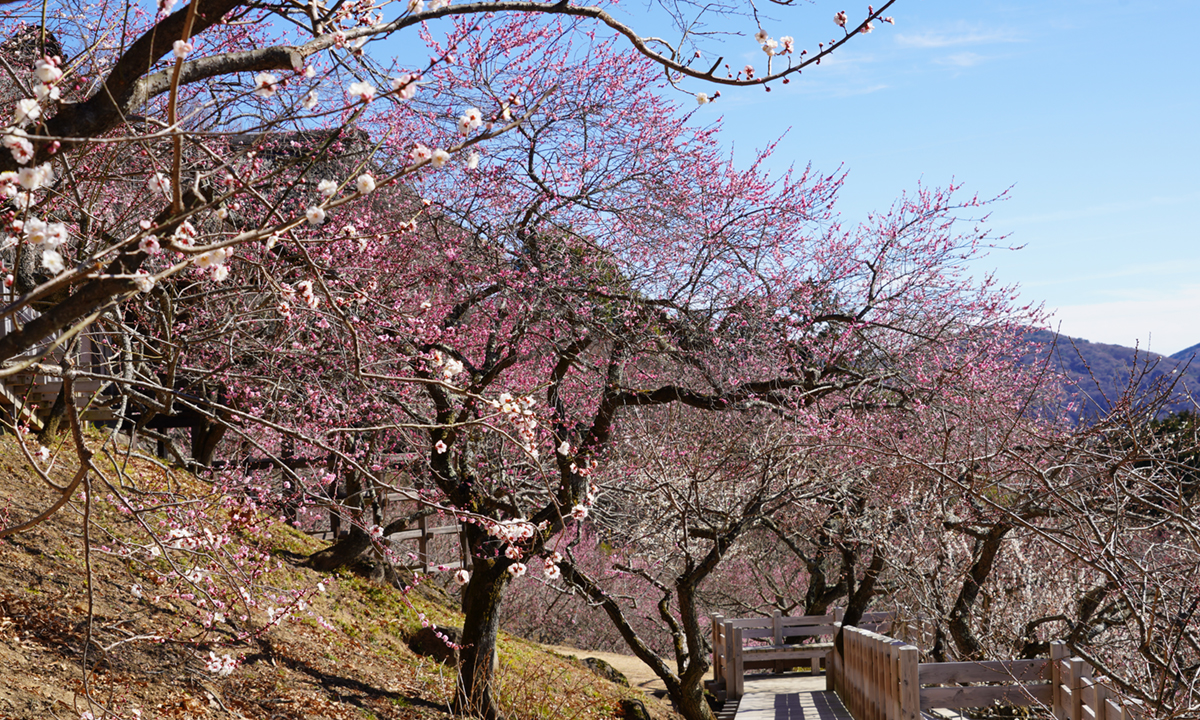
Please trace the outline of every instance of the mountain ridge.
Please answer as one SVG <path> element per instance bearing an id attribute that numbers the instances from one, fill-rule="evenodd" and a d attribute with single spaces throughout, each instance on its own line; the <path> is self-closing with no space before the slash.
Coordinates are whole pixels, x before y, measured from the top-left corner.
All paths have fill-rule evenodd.
<path id="1" fill-rule="evenodd" d="M 1081 419 L 1105 414 L 1135 383 L 1141 391 L 1161 383 L 1173 385 L 1172 397 L 1163 407 L 1164 412 L 1174 413 L 1196 408 L 1191 396 L 1200 394 L 1200 363 L 1192 360 L 1200 351 L 1200 343 L 1168 356 L 1138 348 L 1095 342 L 1063 335 L 1045 329 L 1035 329 L 1026 334 L 1025 339 L 1039 347 L 1026 358 L 1030 362 L 1046 362 L 1048 353 L 1052 368 L 1062 374 L 1067 394 L 1078 402 Z"/>

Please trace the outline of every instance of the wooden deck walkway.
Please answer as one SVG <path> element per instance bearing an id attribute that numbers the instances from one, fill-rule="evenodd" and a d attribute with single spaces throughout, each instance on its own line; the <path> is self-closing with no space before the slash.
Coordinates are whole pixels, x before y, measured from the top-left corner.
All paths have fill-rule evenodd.
<path id="1" fill-rule="evenodd" d="M 851 715 L 834 692 L 825 690 L 826 680 L 825 676 L 813 676 L 806 673 L 787 673 L 776 675 L 748 675 L 745 680 L 745 694 L 738 705 L 735 720 L 852 720 Z"/>

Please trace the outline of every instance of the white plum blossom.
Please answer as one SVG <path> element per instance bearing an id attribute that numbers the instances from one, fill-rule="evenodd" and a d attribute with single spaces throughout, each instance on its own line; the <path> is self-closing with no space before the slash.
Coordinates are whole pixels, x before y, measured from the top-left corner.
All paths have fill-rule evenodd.
<path id="1" fill-rule="evenodd" d="M 354 82 L 349 85 L 347 89 L 347 94 L 353 98 L 360 98 L 369 103 L 374 97 L 377 91 L 375 87 L 366 82 Z"/>
<path id="2" fill-rule="evenodd" d="M 42 102 L 49 100 L 54 101 L 59 99 L 61 95 L 61 91 L 58 85 L 36 84 L 33 88 L 34 94 L 37 99 Z"/>
<path id="3" fill-rule="evenodd" d="M 230 655 L 219 656 L 210 651 L 209 655 L 209 659 L 206 663 L 207 670 L 212 673 L 225 677 L 231 675 L 237 664 L 237 659 Z"/>
<path id="4" fill-rule="evenodd" d="M 558 580 L 561 576 L 561 571 L 557 564 L 549 558 L 547 558 L 544 563 L 544 574 L 547 580 Z"/>
<path id="5" fill-rule="evenodd" d="M 408 11 L 411 13 L 420 13 L 424 11 L 425 5 L 424 0 L 409 0 L 408 5 Z"/>
<path id="6" fill-rule="evenodd" d="M 172 235 L 172 241 L 182 246 L 187 247 L 194 245 L 194 241 L 198 236 L 198 231 L 190 222 L 185 220 L 179 226 Z"/>
<path id="7" fill-rule="evenodd" d="M 866 34 L 872 32 L 874 26 L 872 22 L 868 22 L 860 28 L 859 33 Z"/>
<path id="8" fill-rule="evenodd" d="M 754 37 L 756 41 L 760 44 L 765 43 L 769 38 L 768 33 L 764 30 L 760 28 Z"/>
<path id="9" fill-rule="evenodd" d="M 470 108 L 461 116 L 458 122 L 458 129 L 460 134 L 465 136 L 482 126 L 483 120 L 481 111 L 477 108 Z"/>
<path id="10" fill-rule="evenodd" d="M 418 87 L 417 83 L 418 75 L 406 73 L 399 76 L 391 80 L 391 87 L 399 100 L 409 100 L 415 97 Z"/>
<path id="11" fill-rule="evenodd" d="M 431 159 L 432 154 L 429 148 L 417 142 L 410 151 L 409 155 L 413 164 L 418 164 Z"/>
<path id="12" fill-rule="evenodd" d="M 14 111 L 14 124 L 20 126 L 37 121 L 41 114 L 41 108 L 36 99 L 31 98 L 27 98 L 17 101 Z"/>
<path id="13" fill-rule="evenodd" d="M 42 265 L 53 274 L 57 275 L 65 270 L 65 265 L 62 256 L 57 251 L 50 249 L 45 249 L 42 254 Z"/>
<path id="14" fill-rule="evenodd" d="M 2 142 L 4 146 L 10 150 L 15 161 L 20 164 L 25 164 L 29 162 L 33 159 L 34 151 L 32 143 L 25 137 L 22 132 L 16 128 L 8 128 Z"/>
<path id="15" fill-rule="evenodd" d="M 704 92 L 696 93 L 696 100 L 698 105 L 703 105 L 709 103 L 710 99 L 708 95 Z"/>
<path id="16" fill-rule="evenodd" d="M 139 269 L 138 273 L 135 274 L 133 281 L 141 293 L 149 293 L 153 288 L 155 283 L 155 279 L 144 271 Z"/>
<path id="17" fill-rule="evenodd" d="M 834 17 L 835 23 L 839 26 L 844 28 L 846 25 L 848 20 L 847 15 L 844 11 L 839 11 L 841 12 L 836 13 Z"/>
<path id="18" fill-rule="evenodd" d="M 526 573 L 527 569 L 526 565 L 524 563 L 516 562 L 506 568 L 507 572 L 514 578 L 518 578 L 522 576 Z"/>
<path id="19" fill-rule="evenodd" d="M 506 558 L 515 560 L 519 560 L 522 556 L 522 551 L 516 546 L 511 544 L 506 547 L 505 554 Z"/>
<path id="20" fill-rule="evenodd" d="M 301 298 L 311 309 L 316 310 L 319 306 L 322 299 L 313 292 L 313 283 L 309 280 L 305 280 L 298 283 L 297 286 Z"/>
<path id="21" fill-rule="evenodd" d="M 372 538 L 377 540 L 382 538 L 384 534 L 384 530 L 381 526 L 375 525 L 370 529 L 369 533 Z"/>
<path id="22" fill-rule="evenodd" d="M 337 192 L 338 184 L 332 180 L 326 179 L 322 179 L 318 184 L 317 189 L 320 194 L 326 198 L 331 197 Z"/>
<path id="23" fill-rule="evenodd" d="M 148 235 L 139 242 L 139 249 L 144 252 L 151 255 L 156 254 L 161 251 L 161 246 L 157 237 L 152 235 Z"/>
<path id="24" fill-rule="evenodd" d="M 47 84 L 52 84 L 58 81 L 62 77 L 63 73 L 59 66 L 59 60 L 55 57 L 42 57 L 34 64 L 34 76 L 41 82 Z"/>
<path id="25" fill-rule="evenodd" d="M 782 36 L 779 40 L 780 44 L 782 45 L 781 54 L 791 54 L 794 50 L 794 38 L 790 36 Z"/>
<path id="26" fill-rule="evenodd" d="M 374 178 L 368 174 L 362 174 L 357 178 L 356 183 L 357 191 L 361 194 L 368 194 L 372 192 L 376 189 L 376 184 Z"/>
<path id="27" fill-rule="evenodd" d="M 276 94 L 278 87 L 278 78 L 273 74 L 264 72 L 258 74 L 255 79 L 255 87 L 254 94 L 264 98 L 271 98 Z"/>
<path id="28" fill-rule="evenodd" d="M 430 0 L 429 5 L 429 10 L 434 11 L 439 10 L 449 6 L 450 4 L 450 0 Z"/>
<path id="29" fill-rule="evenodd" d="M 762 44 L 762 51 L 769 56 L 774 56 L 777 52 L 779 44 L 776 40 L 769 38 Z"/>
<path id="30" fill-rule="evenodd" d="M 435 451 L 439 454 L 443 454 L 447 451 L 447 446 L 445 442 L 439 439 L 434 446 Z"/>
<path id="31" fill-rule="evenodd" d="M 149 188 L 154 192 L 162 195 L 167 198 L 171 198 L 171 180 L 161 173 L 156 173 L 150 177 L 148 184 Z"/>
<path id="32" fill-rule="evenodd" d="M 67 241 L 67 227 L 62 223 L 47 223 L 37 218 L 30 217 L 23 227 L 27 241 L 34 245 L 42 245 L 51 250 L 55 250 Z"/>
<path id="33" fill-rule="evenodd" d="M 49 163 L 44 163 L 41 165 L 30 168 L 21 168 L 18 172 L 18 181 L 21 186 L 28 190 L 35 190 L 42 186 L 47 184 L 53 180 L 53 172 Z"/>
<path id="34" fill-rule="evenodd" d="M 462 586 L 466 585 L 470 579 L 470 573 L 465 569 L 460 569 L 454 574 L 454 579 L 457 585 Z"/>
<path id="35" fill-rule="evenodd" d="M 193 44 L 184 40 L 176 40 L 173 44 L 173 50 L 174 56 L 178 59 L 183 59 L 194 50 Z"/>
<path id="36" fill-rule="evenodd" d="M 450 159 L 451 155 L 443 149 L 439 148 L 433 151 L 430 158 L 432 166 L 435 168 L 440 168 L 444 166 L 446 162 Z"/>
<path id="37" fill-rule="evenodd" d="M 326 211 L 320 207 L 312 206 L 307 209 L 305 215 L 309 224 L 314 225 L 320 225 L 326 218 Z"/>
<path id="38" fill-rule="evenodd" d="M 585 505 L 577 504 L 573 506 L 571 513 L 571 517 L 578 521 L 584 520 L 588 515 L 588 509 Z"/>
<path id="39" fill-rule="evenodd" d="M 475 151 L 471 151 L 467 156 L 467 159 L 465 164 L 466 168 L 472 170 L 477 169 L 480 161 L 480 157 L 479 153 Z"/>
<path id="40" fill-rule="evenodd" d="M 319 100 L 318 92 L 314 91 L 309 91 L 302 102 L 302 106 L 307 110 L 312 110 L 318 104 Z"/>

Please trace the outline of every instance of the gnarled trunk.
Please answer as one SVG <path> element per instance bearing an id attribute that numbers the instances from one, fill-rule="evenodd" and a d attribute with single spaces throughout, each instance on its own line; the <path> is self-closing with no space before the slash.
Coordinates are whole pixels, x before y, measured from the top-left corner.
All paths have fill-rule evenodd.
<path id="1" fill-rule="evenodd" d="M 474 558 L 470 582 L 464 587 L 463 600 L 464 621 L 459 656 L 458 680 L 453 706 L 455 712 L 489 720 L 503 719 L 496 696 L 497 638 L 503 594 L 510 577 L 507 568 L 510 563 L 501 558 Z"/>

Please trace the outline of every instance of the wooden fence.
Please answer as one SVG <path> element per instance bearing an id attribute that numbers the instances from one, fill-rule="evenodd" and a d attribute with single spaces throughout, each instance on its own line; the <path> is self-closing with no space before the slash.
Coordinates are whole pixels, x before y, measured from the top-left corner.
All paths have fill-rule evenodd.
<path id="1" fill-rule="evenodd" d="M 417 545 L 414 562 L 401 563 L 407 569 L 429 572 L 434 568 L 456 569 L 464 567 L 467 559 L 464 549 L 467 545 L 461 524 L 457 521 L 446 525 L 429 525 L 429 515 L 420 515 L 416 520 L 416 528 L 402 531 L 386 536 L 385 540 L 390 543 L 397 552 L 403 552 L 400 543 L 415 540 Z M 430 550 L 430 539 L 440 536 L 458 536 L 458 546 L 457 559 L 440 561 L 435 560 L 436 554 Z M 309 535 L 322 539 L 331 540 L 335 539 L 331 531 L 326 529 L 309 531 Z"/>
<path id="2" fill-rule="evenodd" d="M 903 641 L 848 625 L 844 634 L 844 655 L 833 655 L 833 687 L 855 720 L 919 720 L 927 710 L 999 706 L 1038 706 L 1052 707 L 1056 720 L 1140 720 L 1142 713 L 1137 702 L 1123 698 L 1102 678 L 1094 678 L 1092 668 L 1080 658 L 1070 658 L 1065 643 L 1051 643 L 1051 659 L 939 663 L 920 663 L 918 648 Z"/>
<path id="3" fill-rule="evenodd" d="M 806 664 L 811 674 L 817 675 L 823 665 L 828 670 L 833 652 L 833 638 L 839 627 L 844 611 L 838 607 L 825 615 L 799 616 L 783 616 L 776 610 L 771 617 L 741 618 L 725 618 L 721 615 L 712 615 L 713 680 L 707 685 L 721 699 L 736 699 L 744 695 L 744 676 L 747 669 L 772 669 L 776 672 Z M 889 629 L 892 613 L 866 613 L 860 623 L 874 629 Z M 827 686 L 831 680 L 827 671 Z"/>

